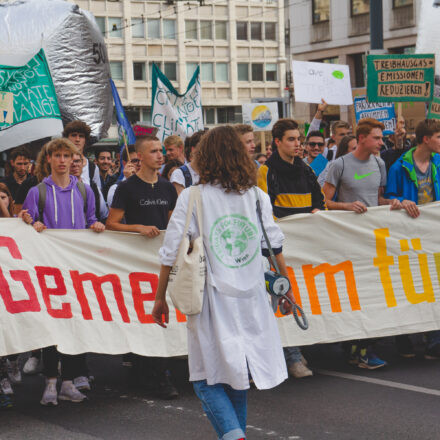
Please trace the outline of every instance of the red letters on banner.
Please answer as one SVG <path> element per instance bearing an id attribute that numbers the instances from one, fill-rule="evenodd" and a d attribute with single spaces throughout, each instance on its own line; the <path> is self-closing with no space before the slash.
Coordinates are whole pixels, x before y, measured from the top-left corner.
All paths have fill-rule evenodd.
<path id="1" fill-rule="evenodd" d="M 138 318 L 141 323 L 154 323 L 154 321 L 151 314 L 145 314 L 144 303 L 146 301 L 154 301 L 157 289 L 158 283 L 158 276 L 155 274 L 143 273 L 139 272 L 129 273 L 129 279 L 134 303 L 134 307 L 137 314 Z M 151 288 L 151 292 L 141 292 L 140 282 L 145 282 L 150 284 Z"/>

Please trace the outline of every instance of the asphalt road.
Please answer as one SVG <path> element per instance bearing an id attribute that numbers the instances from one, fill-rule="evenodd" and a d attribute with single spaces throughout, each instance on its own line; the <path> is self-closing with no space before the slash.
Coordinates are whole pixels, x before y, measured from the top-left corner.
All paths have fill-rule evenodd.
<path id="1" fill-rule="evenodd" d="M 338 344 L 304 348 L 304 353 L 315 373 L 314 377 L 300 380 L 290 379 L 276 389 L 268 391 L 250 390 L 249 397 L 247 439 L 354 440 L 405 440 L 440 440 L 440 361 L 423 360 L 423 347 L 418 345 L 419 354 L 416 359 L 405 360 L 397 357 L 392 339 L 379 342 L 377 351 L 390 365 L 382 370 L 366 371 L 347 365 Z M 0 412 L 0 440 L 40 439 L 44 440 L 149 439 L 159 440 L 178 439 L 216 439 L 215 435 L 187 381 L 187 369 L 185 360 L 174 360 L 173 365 L 174 380 L 181 395 L 179 399 L 170 402 L 158 400 L 144 391 L 128 385 L 129 368 L 121 367 L 121 356 L 90 355 L 89 364 L 97 379 L 86 403 L 78 404 L 62 401 L 57 408 L 46 408 L 38 405 L 45 382 L 41 376 L 27 376 L 21 385 L 16 387 L 15 408 Z"/>

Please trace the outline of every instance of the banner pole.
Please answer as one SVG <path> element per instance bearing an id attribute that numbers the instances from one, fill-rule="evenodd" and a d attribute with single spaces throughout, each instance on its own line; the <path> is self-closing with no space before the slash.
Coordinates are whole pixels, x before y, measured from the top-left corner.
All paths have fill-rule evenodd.
<path id="1" fill-rule="evenodd" d="M 265 133 L 264 131 L 260 131 L 260 139 L 261 149 L 261 153 L 266 154 L 266 148 Z"/>

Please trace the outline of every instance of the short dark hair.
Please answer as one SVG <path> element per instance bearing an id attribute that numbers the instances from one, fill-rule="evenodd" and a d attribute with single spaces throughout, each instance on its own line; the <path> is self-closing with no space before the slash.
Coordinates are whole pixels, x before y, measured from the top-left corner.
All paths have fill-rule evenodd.
<path id="1" fill-rule="evenodd" d="M 342 138 L 337 148 L 336 152 L 335 159 L 340 157 L 343 156 L 348 153 L 348 148 L 351 141 L 356 139 L 357 138 L 353 135 L 347 135 Z"/>
<path id="2" fill-rule="evenodd" d="M 143 143 L 147 141 L 159 141 L 159 139 L 155 136 L 149 134 L 147 135 L 138 136 L 136 139 L 134 146 L 136 152 L 139 152 Z"/>
<path id="3" fill-rule="evenodd" d="M 318 137 L 322 138 L 325 142 L 325 136 L 318 130 L 315 130 L 308 132 L 306 139 L 306 143 L 311 137 Z"/>
<path id="4" fill-rule="evenodd" d="M 90 138 L 91 130 L 89 126 L 85 123 L 84 122 L 79 120 L 74 120 L 76 121 L 69 122 L 64 128 L 62 135 L 64 138 L 68 138 L 68 136 L 72 133 L 81 133 L 85 135 L 86 141 L 87 142 L 88 142 Z"/>
<path id="5" fill-rule="evenodd" d="M 106 152 L 110 153 L 111 156 L 113 151 L 111 148 L 103 147 L 99 147 L 95 149 L 95 156 L 97 160 L 99 156 L 102 153 Z"/>
<path id="6" fill-rule="evenodd" d="M 426 136 L 431 136 L 435 133 L 440 132 L 440 121 L 432 119 L 424 119 L 426 120 L 420 122 L 417 126 L 415 130 L 416 138 L 416 140 L 418 144 L 422 144 L 423 142 L 423 137 Z"/>
<path id="7" fill-rule="evenodd" d="M 184 148 L 184 154 L 187 161 L 190 161 L 191 152 L 194 147 L 196 147 L 202 137 L 206 132 L 205 130 L 199 130 L 190 136 L 185 139 Z"/>
<path id="8" fill-rule="evenodd" d="M 299 124 L 295 121 L 292 119 L 286 118 L 282 118 L 277 121 L 272 128 L 272 135 L 273 139 L 277 139 L 282 140 L 283 137 L 285 132 L 289 130 L 296 130 L 299 128 Z"/>
<path id="9" fill-rule="evenodd" d="M 178 168 L 182 166 L 184 164 L 178 160 L 169 160 L 165 165 L 162 171 L 161 176 L 168 180 L 169 180 L 168 174 L 172 168 Z"/>
<path id="10" fill-rule="evenodd" d="M 136 152 L 135 147 L 134 145 L 128 145 L 126 149 L 124 146 L 122 154 L 122 158 L 121 159 L 126 162 L 128 162 L 129 158 L 127 156 L 127 148 L 128 150 L 129 154 L 135 153 Z"/>
<path id="11" fill-rule="evenodd" d="M 12 150 L 9 157 L 10 160 L 15 161 L 17 157 L 23 156 L 24 157 L 28 159 L 31 159 L 31 154 L 29 149 L 28 148 L 28 144 L 24 144 L 17 147 Z"/>

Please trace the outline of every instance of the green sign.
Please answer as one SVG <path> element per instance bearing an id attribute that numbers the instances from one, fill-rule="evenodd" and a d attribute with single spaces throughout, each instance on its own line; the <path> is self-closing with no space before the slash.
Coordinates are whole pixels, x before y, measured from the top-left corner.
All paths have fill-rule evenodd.
<path id="1" fill-rule="evenodd" d="M 429 110 L 427 118 L 430 119 L 440 119 L 440 98 L 438 97 L 434 97 L 431 103 L 430 102 Z"/>
<path id="2" fill-rule="evenodd" d="M 369 102 L 391 102 L 414 101 L 431 101 L 433 97 L 435 59 L 434 54 L 415 54 L 409 55 L 397 54 L 389 55 L 371 55 L 367 56 L 367 94 Z"/>
<path id="3" fill-rule="evenodd" d="M 51 118 L 60 119 L 61 117 L 56 95 L 52 81 L 49 68 L 45 56 L 44 51 L 41 49 L 39 53 L 32 58 L 25 66 L 12 66 L 0 65 L 0 132 L 9 128 L 14 125 L 23 123 L 30 120 L 44 118 Z"/>

